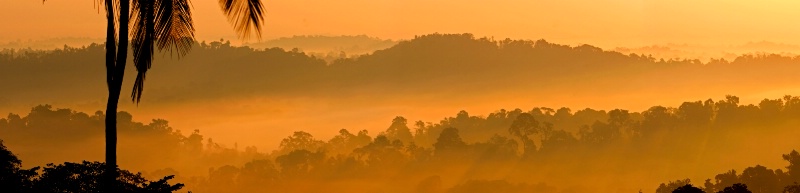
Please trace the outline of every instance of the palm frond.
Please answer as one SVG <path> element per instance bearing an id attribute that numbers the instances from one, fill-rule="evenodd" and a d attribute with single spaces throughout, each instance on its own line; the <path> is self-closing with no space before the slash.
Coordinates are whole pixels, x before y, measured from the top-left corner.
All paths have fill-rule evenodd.
<path id="1" fill-rule="evenodd" d="M 194 42 L 194 29 L 189 0 L 134 0 L 132 17 L 134 21 L 131 31 L 133 36 L 132 41 L 132 45 L 134 52 L 134 62 L 137 71 L 137 75 L 131 97 L 134 102 L 140 102 L 144 86 L 147 71 L 151 68 L 154 54 L 154 47 L 157 46 L 160 51 L 166 49 L 171 52 L 177 52 L 179 56 L 187 54 Z"/>
<path id="2" fill-rule="evenodd" d="M 152 61 L 154 53 L 154 42 L 156 41 L 154 20 L 155 20 L 155 0 L 134 0 L 132 9 L 134 10 L 131 16 L 133 19 L 133 25 L 131 31 L 133 36 L 131 45 L 133 50 L 134 62 L 137 71 L 137 75 L 131 96 L 132 100 L 137 103 L 139 102 L 141 98 L 147 71 L 151 68 Z"/>
<path id="3" fill-rule="evenodd" d="M 183 56 L 189 52 L 194 41 L 194 33 L 195 31 L 193 23 L 190 2 L 187 0 L 159 0 L 156 6 L 156 13 L 155 24 L 156 32 L 155 34 L 158 40 L 157 47 L 161 50 L 168 49 L 170 53 L 174 52 L 178 53 L 178 56 Z"/>
<path id="4" fill-rule="evenodd" d="M 251 31 L 255 31 L 255 32 L 259 40 L 261 37 L 261 30 L 264 19 L 263 15 L 264 13 L 263 5 L 261 0 L 219 0 L 220 6 L 228 18 L 229 22 L 233 23 L 234 29 L 238 34 L 239 37 L 246 39 L 250 36 Z"/>
<path id="5" fill-rule="evenodd" d="M 111 88 L 115 80 L 114 71 L 116 67 L 117 37 L 117 31 L 118 23 L 116 19 L 119 17 L 118 13 L 119 5 L 116 0 L 97 0 L 100 2 L 105 2 L 107 22 L 106 41 L 106 76 L 106 81 L 108 87 Z"/>

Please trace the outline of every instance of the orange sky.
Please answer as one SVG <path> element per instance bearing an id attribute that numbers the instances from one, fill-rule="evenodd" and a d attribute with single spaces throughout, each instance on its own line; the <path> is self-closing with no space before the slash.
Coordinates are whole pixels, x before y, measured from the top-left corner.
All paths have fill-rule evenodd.
<path id="1" fill-rule="evenodd" d="M 569 44 L 586 43 L 603 47 L 626 46 L 639 46 L 656 44 L 677 43 L 728 45 L 762 40 L 794 44 L 800 44 L 800 12 L 795 11 L 800 7 L 800 1 L 756 0 L 709 0 L 703 1 L 681 0 L 563 0 L 556 1 L 542 0 L 457 0 L 407 0 L 399 1 L 377 0 L 267 0 L 267 28 L 263 35 L 265 39 L 298 35 L 367 35 L 393 39 L 408 39 L 418 35 L 436 32 L 445 33 L 473 33 L 479 36 L 493 36 L 499 38 L 539 39 L 544 38 L 553 42 Z M 0 5 L 0 42 L 63 37 L 80 37 L 101 38 L 104 34 L 104 17 L 92 0 L 51 0 L 43 4 L 38 0 L 1 0 Z M 236 37 L 215 1 L 193 1 L 198 38 L 202 40 L 231 39 Z"/>
<path id="2" fill-rule="evenodd" d="M 567 44 L 585 43 L 608 48 L 619 46 L 630 47 L 657 44 L 676 43 L 729 45 L 762 40 L 792 44 L 800 44 L 800 7 L 800 1 L 692 0 L 527 0 L 404 0 L 400 1 L 376 0 L 266 0 L 267 14 L 266 30 L 263 35 L 265 39 L 298 35 L 356 35 L 360 34 L 393 39 L 408 39 L 418 35 L 437 32 L 444 33 L 473 33 L 479 36 L 493 36 L 498 38 L 533 39 L 544 38 L 552 42 Z M 104 15 L 93 0 L 50 0 L 44 4 L 38 0 L 0 0 L 0 42 L 19 40 L 34 40 L 64 37 L 79 37 L 102 38 L 104 34 Z M 194 11 L 199 40 L 234 39 L 235 35 L 214 0 L 194 1 Z M 382 118 L 375 118 L 375 123 L 362 124 L 382 127 L 395 115 L 409 116 L 413 120 L 435 121 L 444 116 L 453 116 L 460 108 L 440 109 L 439 113 L 422 115 L 406 112 L 391 111 Z M 527 107 L 523 105 L 494 105 L 486 108 L 461 108 L 479 115 L 501 108 Z M 669 101 L 649 101 L 641 106 L 637 111 L 652 105 L 675 105 L 684 99 L 673 99 Z M 143 117 L 155 116 L 168 119 L 181 129 L 182 119 L 156 114 L 139 113 Z M 359 128 L 359 124 L 348 122 L 337 127 Z M 703 96 L 692 100 L 722 97 L 724 93 L 712 96 Z M 606 106 L 625 108 L 633 107 L 613 103 Z M 762 97 L 774 98 L 780 96 L 786 92 Z M 571 104 L 547 104 L 554 107 L 567 106 Z M 580 107 L 596 107 L 581 103 Z M 286 128 L 285 134 L 296 128 Z M 98 108 L 93 106 L 88 112 Z M 336 134 L 334 129 L 328 134 Z"/>
<path id="3" fill-rule="evenodd" d="M 659 44 L 731 45 L 763 41 L 800 45 L 800 0 L 514 0 L 264 0 L 267 12 L 263 40 L 296 35 L 366 35 L 387 39 L 409 39 L 417 35 L 433 33 L 472 33 L 479 37 L 492 36 L 496 38 L 531 39 L 542 39 L 561 44 L 590 44 L 604 48 L 645 46 Z M 240 146 L 256 145 L 263 152 L 275 149 L 279 140 L 298 130 L 309 131 L 320 139 L 327 140 L 343 127 L 353 132 L 367 128 L 373 136 L 388 127 L 395 115 L 405 116 L 411 121 L 437 122 L 446 116 L 453 116 L 460 110 L 465 110 L 474 115 L 485 115 L 498 109 L 529 108 L 538 106 L 606 109 L 619 108 L 641 111 L 652 105 L 678 106 L 683 101 L 704 100 L 710 98 L 719 100 L 726 94 L 741 96 L 743 105 L 754 103 L 764 98 L 778 98 L 786 94 L 798 95 L 800 87 L 780 87 L 758 93 L 708 89 L 702 92 L 676 94 L 682 97 L 655 97 L 658 93 L 621 94 L 617 96 L 591 96 L 583 98 L 565 93 L 557 95 L 499 100 L 491 100 L 487 98 L 502 98 L 491 94 L 433 105 L 432 99 L 422 98 L 374 100 L 310 98 L 276 99 L 264 97 L 222 99 L 208 103 L 190 102 L 159 106 L 144 103 L 139 106 L 123 100 L 119 110 L 132 112 L 136 121 L 148 122 L 153 118 L 166 118 L 173 127 L 187 133 L 195 129 L 229 147 L 236 143 Z M 103 38 L 105 31 L 104 15 L 94 0 L 49 0 L 44 4 L 39 0 L 0 0 L 0 43 L 18 40 L 38 40 L 65 37 Z M 214 0 L 193 1 L 198 40 L 235 39 L 235 34 Z M 82 105 L 51 103 L 58 108 L 71 108 L 90 113 L 104 108 L 104 101 L 97 100 Z M 35 104 L 20 104 L 17 113 L 25 115 L 25 110 Z"/>
<path id="4" fill-rule="evenodd" d="M 690 0 L 527 0 L 395 0 L 265 0 L 267 8 L 265 39 L 298 35 L 353 35 L 364 34 L 381 38 L 406 39 L 419 35 L 437 32 L 444 33 L 473 33 L 479 36 L 493 36 L 498 38 L 533 39 L 544 38 L 552 42 L 567 44 L 585 43 L 607 48 L 622 46 L 630 47 L 657 44 L 676 43 L 728 45 L 764 40 L 792 44 L 800 44 L 800 10 L 800 1 Z M 43 4 L 38 0 L 0 0 L 0 42 L 68 37 L 102 38 L 104 34 L 104 16 L 92 0 L 50 0 Z M 411 108 L 391 107 L 354 111 L 353 117 L 362 117 L 361 113 L 378 115 L 382 118 L 361 119 L 373 122 L 358 121 L 334 122 L 323 122 L 318 125 L 334 125 L 319 135 L 328 137 L 340 128 L 359 129 L 384 129 L 395 115 L 407 116 L 411 120 L 437 121 L 443 116 L 451 116 L 463 109 L 477 115 L 483 115 L 501 108 L 529 108 L 535 106 L 570 106 L 580 108 L 588 107 L 606 109 L 614 107 L 639 111 L 651 105 L 675 106 L 686 99 L 671 98 L 660 101 L 648 99 L 645 104 L 635 104 L 629 101 L 605 104 L 565 102 L 550 104 L 493 103 L 482 106 L 451 106 L 426 113 L 412 112 Z M 200 40 L 233 39 L 235 35 L 214 0 L 194 1 L 197 35 Z M 140 108 L 136 110 L 124 108 L 147 122 L 152 116 L 172 120 L 176 128 L 192 128 L 190 118 L 181 118 L 179 113 Z M 798 92 L 794 87 L 772 93 L 716 93 L 712 95 L 694 96 L 688 100 L 718 99 L 726 94 L 737 94 L 748 104 L 763 98 L 774 98 Z M 283 137 L 300 128 L 282 127 L 282 133 L 274 135 L 275 139 Z M 102 108 L 103 102 L 82 110 L 89 112 Z M 223 138 L 224 131 L 204 133 Z M 320 119 L 340 120 L 342 115 Z M 242 136 L 229 136 L 229 142 Z M 72 106 L 59 106 L 66 109 Z M 221 125 L 228 122 L 216 122 Z"/>

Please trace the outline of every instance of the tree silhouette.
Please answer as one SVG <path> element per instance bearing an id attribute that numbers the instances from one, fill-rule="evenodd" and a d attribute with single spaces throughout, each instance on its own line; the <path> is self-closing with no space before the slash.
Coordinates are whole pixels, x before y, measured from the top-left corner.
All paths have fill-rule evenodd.
<path id="1" fill-rule="evenodd" d="M 239 186 L 254 187 L 264 187 L 261 189 L 264 193 L 269 191 L 269 185 L 274 184 L 276 180 L 280 177 L 279 174 L 280 174 L 271 160 L 254 160 L 247 163 L 239 170 L 241 175 L 237 178 Z"/>
<path id="2" fill-rule="evenodd" d="M 285 175 L 290 178 L 299 176 L 307 173 L 314 169 L 314 167 L 324 161 L 325 156 L 323 152 L 309 152 L 311 151 L 300 149 L 302 150 L 296 150 L 284 155 L 275 158 L 275 162 L 279 164 L 282 170 L 281 172 Z"/>
<path id="3" fill-rule="evenodd" d="M 180 175 L 179 179 L 195 192 L 261 192 L 269 190 L 289 192 L 301 184 L 314 184 L 308 191 L 339 188 L 352 182 L 390 184 L 387 188 L 412 191 L 416 184 L 419 191 L 447 191 L 434 180 L 421 183 L 422 177 L 440 175 L 442 179 L 474 179 L 491 178 L 484 173 L 506 170 L 516 173 L 530 173 L 532 177 L 543 176 L 550 172 L 535 171 L 538 167 L 547 166 L 569 174 L 565 178 L 590 177 L 595 174 L 579 174 L 563 169 L 567 167 L 590 168 L 607 165 L 639 169 L 653 167 L 648 163 L 623 158 L 633 157 L 666 159 L 664 163 L 683 164 L 685 160 L 680 156 L 698 152 L 692 150 L 708 141 L 717 144 L 728 144 L 751 138 L 694 137 L 685 133 L 694 130 L 716 136 L 729 135 L 734 128 L 727 130 L 701 130 L 717 127 L 717 119 L 693 121 L 692 117 L 705 117 L 705 113 L 686 113 L 700 111 L 698 102 L 691 102 L 697 109 L 685 108 L 651 108 L 646 116 L 639 112 L 627 113 L 623 110 L 604 111 L 588 109 L 577 111 L 574 115 L 565 110 L 556 111 L 540 108 L 524 111 L 517 109 L 513 111 L 500 110 L 488 116 L 468 116 L 465 110 L 452 117 L 447 117 L 438 123 L 416 122 L 419 137 L 437 136 L 435 144 L 407 143 L 381 135 L 371 138 L 366 130 L 352 133 L 343 129 L 327 143 L 299 130 L 282 141 L 280 149 L 270 153 L 261 154 L 247 147 L 243 153 L 235 148 L 228 148 L 200 135 L 199 131 L 189 134 L 184 134 L 171 128 L 166 120 L 155 119 L 150 123 L 134 122 L 131 113 L 120 112 L 117 119 L 120 136 L 125 139 L 120 144 L 120 160 L 133 160 L 126 166 L 145 172 L 147 177 L 171 175 L 178 172 L 149 172 L 168 166 L 180 171 L 189 171 L 196 168 L 216 168 L 208 172 L 208 180 Z M 6 138 L 9 146 L 22 149 L 19 154 L 37 161 L 43 159 L 73 159 L 102 156 L 100 142 L 93 140 L 82 143 L 85 139 L 98 139 L 102 136 L 103 112 L 97 112 L 92 115 L 65 109 L 55 109 L 48 104 L 32 107 L 30 114 L 23 116 L 12 114 L 0 119 L 0 136 Z M 721 191 L 737 183 L 747 184 L 751 192 L 777 192 L 784 190 L 795 193 L 790 174 L 798 164 L 796 152 L 784 152 L 788 167 L 774 170 L 757 165 L 739 171 L 729 170 L 705 181 L 701 186 L 706 193 Z M 544 138 L 533 159 L 522 159 L 519 154 L 519 139 L 506 133 L 516 117 L 527 112 L 546 128 L 549 121 L 554 122 L 554 130 L 548 134 L 544 129 L 534 136 Z M 726 124 L 749 124 L 763 122 L 758 113 L 767 113 L 754 105 L 745 105 L 732 109 L 731 113 L 745 115 Z M 642 141 L 630 141 L 629 134 L 610 138 L 617 128 L 637 128 L 646 118 L 649 123 L 666 127 L 649 128 L 656 136 L 636 136 Z M 587 125 L 591 132 L 581 136 L 597 135 L 599 139 L 608 139 L 611 145 L 594 145 L 582 143 L 584 139 L 571 135 L 578 125 Z M 789 129 L 797 127 L 797 115 L 782 110 L 776 119 L 778 123 L 794 122 L 778 129 Z M 689 183 L 688 179 L 662 184 L 656 192 L 669 193 Z M 101 174 L 92 169 L 87 171 L 94 174 L 90 177 L 75 173 L 87 180 L 101 180 Z M 103 184 L 81 180 L 71 180 L 83 186 L 95 187 Z M 77 155 L 88 148 L 96 148 L 95 155 L 87 156 Z M 655 141 L 660 138 L 684 137 L 683 141 Z M 496 187 L 521 187 L 524 180 Z M 352 192 L 365 192 L 373 187 L 361 186 Z M 753 133 L 767 134 L 768 130 L 753 130 Z M 67 152 L 71 155 L 40 155 Z M 48 181 L 55 184 L 72 179 Z M 445 180 L 448 187 L 456 184 L 450 180 Z M 573 160 L 599 160 L 590 162 L 577 162 Z M 464 185 L 464 192 L 475 187 Z M 63 169 L 85 167 L 69 165 Z M 80 144 L 73 148 L 63 144 Z M 15 161 L 1 162 L 13 166 Z M 692 167 L 675 167 L 686 171 Z M 102 164 L 89 167 L 102 169 Z M 163 162 L 154 166 L 144 166 L 157 162 Z M 248 160 L 260 160 L 243 165 Z M 490 137 L 482 133 L 496 133 Z M 568 126 L 562 122 L 575 122 Z M 453 126 L 462 126 L 471 129 L 463 129 Z M 651 168 L 655 171 L 665 171 L 658 168 Z M 482 184 L 473 182 L 474 186 Z"/>
<path id="4" fill-rule="evenodd" d="M 790 153 L 782 155 L 783 159 L 789 162 L 789 166 L 786 166 L 787 172 L 791 178 L 791 180 L 795 182 L 800 181 L 800 154 L 796 150 L 792 150 Z"/>
<path id="5" fill-rule="evenodd" d="M 717 193 L 752 193 L 749 189 L 748 191 L 747 185 L 741 183 L 737 183 L 727 187 L 726 187 L 722 190 Z"/>
<path id="6" fill-rule="evenodd" d="M 783 193 L 800 193 L 800 184 L 799 184 L 796 182 L 783 188 Z"/>
<path id="7" fill-rule="evenodd" d="M 434 155 L 450 154 L 456 152 L 463 149 L 466 145 L 460 137 L 458 129 L 452 127 L 448 127 L 442 131 L 437 139 L 437 141 L 434 145 L 435 150 Z"/>
<path id="8" fill-rule="evenodd" d="M 75 192 L 96 193 L 103 192 L 101 183 L 106 183 L 101 179 L 105 177 L 105 170 L 104 163 L 83 161 L 82 163 L 74 163 L 66 162 L 62 164 L 48 164 L 44 168 L 36 167 L 27 170 L 20 168 L 22 162 L 10 151 L 3 144 L 0 139 L 0 192 L 9 192 L 18 193 L 33 192 L 42 193 Z M 118 170 L 115 181 L 117 181 L 118 187 L 115 192 L 124 193 L 170 193 L 181 189 L 184 185 L 179 183 L 173 185 L 167 182 L 175 177 L 171 175 L 164 177 L 157 181 L 151 181 L 147 180 L 139 173 L 134 174 L 126 170 Z"/>
<path id="9" fill-rule="evenodd" d="M 367 131 L 365 130 L 360 131 L 357 135 L 351 133 L 345 129 L 340 129 L 339 134 L 330 139 L 325 145 L 325 151 L 329 153 L 336 154 L 346 155 L 350 153 L 355 149 L 363 146 L 368 144 L 373 140 L 367 135 Z"/>
<path id="10" fill-rule="evenodd" d="M 695 187 L 690 184 L 686 184 L 686 185 L 679 187 L 672 191 L 672 193 L 704 193 L 704 191 L 702 189 Z"/>
<path id="11" fill-rule="evenodd" d="M 182 55 L 187 53 L 194 41 L 194 30 L 190 4 L 190 0 L 132 0 L 104 0 L 107 21 L 106 36 L 106 58 L 105 62 L 106 70 L 106 79 L 108 94 L 105 123 L 106 143 L 106 158 L 104 184 L 106 192 L 113 192 L 116 187 L 117 165 L 116 155 L 117 135 L 116 127 L 117 109 L 127 60 L 129 37 L 129 22 L 132 18 L 134 22 L 131 31 L 133 32 L 132 45 L 135 67 L 138 72 L 131 97 L 136 103 L 140 102 L 147 70 L 150 69 L 153 57 L 154 48 L 156 44 L 160 50 L 168 49 Z M 241 38 L 247 38 L 253 29 L 259 38 L 263 19 L 263 9 L 261 0 L 219 0 L 220 6 L 234 26 L 235 30 Z"/>
<path id="12" fill-rule="evenodd" d="M 281 140 L 279 147 L 279 154 L 283 154 L 298 150 L 317 151 L 324 143 L 324 142 L 316 139 L 309 133 L 302 131 L 296 131 L 290 136 Z"/>
<path id="13" fill-rule="evenodd" d="M 631 116 L 628 110 L 615 109 L 608 112 L 609 117 L 608 122 L 614 131 L 618 131 L 620 135 L 623 135 L 630 138 L 638 137 L 639 134 L 637 128 L 634 127 L 634 121 L 630 118 Z"/>
<path id="14" fill-rule="evenodd" d="M 514 136 L 519 137 L 522 142 L 523 146 L 523 154 L 527 155 L 535 151 L 535 145 L 533 141 L 527 136 L 534 134 L 539 133 L 541 128 L 539 123 L 531 114 L 527 113 L 522 113 L 516 118 L 509 128 L 509 133 Z"/>
<path id="15" fill-rule="evenodd" d="M 392 121 L 392 123 L 388 129 L 387 127 L 386 133 L 386 137 L 390 139 L 391 140 L 399 140 L 406 144 L 408 144 L 413 141 L 413 137 L 410 130 L 407 125 L 407 119 L 401 116 L 396 116 Z"/>
<path id="16" fill-rule="evenodd" d="M 734 170 L 728 170 L 730 171 L 720 174 L 716 175 L 715 178 L 716 190 L 722 190 L 726 187 L 734 185 L 732 184 L 740 183 L 740 179 L 739 179 L 736 171 Z"/>
<path id="17" fill-rule="evenodd" d="M 772 170 L 760 165 L 756 165 L 755 167 L 749 167 L 743 170 L 740 179 L 742 183 L 750 185 L 750 189 L 756 193 L 778 192 L 781 186 L 777 185 L 778 180 L 773 170 Z M 737 186 L 734 183 L 733 187 Z"/>
<path id="18" fill-rule="evenodd" d="M 24 192 L 32 187 L 32 178 L 40 167 L 36 167 L 28 170 L 21 169 L 22 162 L 10 151 L 3 145 L 3 141 L 0 139 L 0 192 Z"/>
<path id="19" fill-rule="evenodd" d="M 107 187 L 98 184 L 105 182 L 100 179 L 105 176 L 104 163 L 83 161 L 82 163 L 72 163 L 68 162 L 61 164 L 48 164 L 43 170 L 41 175 L 35 180 L 33 192 L 51 193 L 62 192 L 78 192 L 95 193 L 106 192 L 101 189 Z M 119 187 L 114 192 L 125 193 L 170 193 L 181 189 L 184 185 L 179 183 L 173 185 L 168 183 L 169 180 L 174 178 L 174 176 L 167 176 L 157 181 L 149 181 L 144 178 L 138 173 L 135 174 L 125 170 L 117 170 L 118 175 L 115 179 Z"/>
<path id="20" fill-rule="evenodd" d="M 715 187 L 714 185 L 711 181 L 711 179 L 706 179 L 704 183 L 704 189 L 703 187 L 704 192 L 709 193 L 713 193 L 717 191 L 715 191 Z"/>
<path id="21" fill-rule="evenodd" d="M 656 190 L 656 193 L 668 193 L 673 192 L 683 187 L 687 186 L 691 186 L 691 181 L 687 177 L 687 179 L 672 181 L 667 182 L 669 183 L 661 183 Z"/>

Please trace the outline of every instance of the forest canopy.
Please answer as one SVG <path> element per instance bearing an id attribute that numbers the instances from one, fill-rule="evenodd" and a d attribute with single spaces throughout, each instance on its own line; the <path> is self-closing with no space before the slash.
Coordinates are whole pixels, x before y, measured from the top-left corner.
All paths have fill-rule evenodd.
<path id="1" fill-rule="evenodd" d="M 172 181 L 187 185 L 182 189 L 194 192 L 316 192 L 327 189 L 343 192 L 463 192 L 486 190 L 514 192 L 668 192 L 676 190 L 714 192 L 747 189 L 754 192 L 774 192 L 789 188 L 798 177 L 793 150 L 800 146 L 795 136 L 800 136 L 800 97 L 783 94 L 794 93 L 800 57 L 771 54 L 746 54 L 729 61 L 725 59 L 696 60 L 656 58 L 640 54 L 624 54 L 588 45 L 571 46 L 537 40 L 479 38 L 469 34 L 428 34 L 394 44 L 387 48 L 361 55 L 314 55 L 295 49 L 238 47 L 225 41 L 194 42 L 194 50 L 180 60 L 167 58 L 168 54 L 159 55 L 147 81 L 151 83 L 141 104 L 169 108 L 184 119 L 134 119 L 134 113 L 119 112 L 119 166 L 140 173 L 143 180 L 175 175 Z M 52 50 L 9 49 L 0 51 L 0 81 L 11 84 L 0 84 L 0 111 L 14 112 L 0 119 L 0 139 L 22 160 L 16 168 L 82 168 L 90 171 L 102 158 L 104 114 L 100 110 L 104 94 L 103 45 L 96 44 Z M 418 119 L 409 114 L 375 115 L 392 106 L 403 105 L 423 113 L 440 106 L 457 107 L 483 101 L 497 111 L 484 112 L 468 109 L 430 119 Z M 331 125 L 314 117 L 331 113 L 330 109 L 359 118 L 349 123 L 374 122 L 380 127 Z M 215 140 L 221 133 L 247 131 L 247 143 Z M 290 123 L 280 126 L 245 128 L 246 123 L 277 119 Z M 498 109 L 509 104 L 536 108 Z M 726 96 L 720 99 L 696 100 L 710 96 Z M 135 113 L 139 116 L 159 116 L 163 114 Z M 44 100 L 59 107 L 40 105 Z M 196 123 L 174 128 L 176 123 Z M 745 168 L 740 174 L 731 168 Z M 239 117 L 260 111 L 266 113 Z"/>
<path id="2" fill-rule="evenodd" d="M 524 40 L 477 38 L 470 34 L 430 34 L 399 42 L 393 46 L 364 55 L 324 58 L 306 54 L 297 49 L 291 50 L 272 48 L 259 49 L 232 46 L 227 42 L 195 42 L 192 52 L 180 59 L 169 58 L 169 53 L 158 54 L 152 75 L 147 78 L 154 85 L 146 90 L 145 103 L 158 104 L 187 100 L 212 99 L 246 95 L 271 96 L 343 96 L 356 94 L 369 89 L 388 90 L 394 95 L 413 95 L 435 91 L 449 96 L 462 95 L 477 95 L 510 90 L 523 91 L 527 94 L 561 93 L 582 95 L 613 94 L 605 90 L 612 87 L 619 93 L 641 92 L 663 92 L 669 90 L 700 90 L 740 92 L 764 89 L 759 86 L 769 82 L 771 89 L 785 89 L 800 68 L 800 58 L 775 54 L 754 54 L 742 55 L 731 61 L 713 58 L 705 63 L 695 60 L 654 58 L 650 56 L 607 51 L 590 45 L 572 46 L 562 45 L 541 40 Z M 31 104 L 26 100 L 47 99 L 43 90 L 61 94 L 59 101 L 83 101 L 101 96 L 104 86 L 102 58 L 104 48 L 100 43 L 79 48 L 69 47 L 53 50 L 7 49 L 0 51 L 0 81 L 15 83 L 0 85 L 0 90 L 6 91 L 0 98 L 0 105 L 9 106 L 22 103 Z M 719 96 L 732 93 L 716 93 L 711 96 Z M 701 85 L 716 85 L 707 89 Z"/>
<path id="3" fill-rule="evenodd" d="M 315 138 L 312 133 L 298 131 L 279 142 L 279 149 L 269 152 L 260 151 L 253 147 L 225 146 L 201 135 L 199 130 L 186 135 L 170 127 L 167 121 L 157 119 L 149 123 L 133 122 L 129 113 L 120 113 L 120 166 L 144 172 L 143 176 L 153 178 L 176 174 L 175 181 L 186 184 L 186 189 L 196 192 L 243 192 L 262 191 L 303 192 L 336 189 L 348 192 L 464 192 L 477 187 L 492 187 L 513 192 L 582 192 L 595 190 L 604 192 L 641 189 L 662 191 L 689 184 L 690 180 L 676 181 L 656 186 L 668 179 L 686 178 L 682 171 L 692 170 L 702 174 L 721 173 L 704 187 L 719 191 L 736 183 L 743 183 L 756 192 L 775 192 L 797 180 L 798 153 L 785 153 L 800 145 L 792 136 L 800 134 L 796 129 L 800 124 L 800 97 L 791 96 L 775 99 L 765 99 L 757 104 L 740 104 L 737 96 L 728 96 L 722 100 L 689 101 L 678 107 L 654 106 L 645 111 L 635 112 L 621 109 L 605 110 L 536 107 L 529 110 L 499 110 L 487 115 L 471 115 L 465 110 L 436 122 L 410 121 L 401 116 L 394 117 L 383 132 L 371 134 L 367 131 L 340 130 L 338 135 L 328 139 Z M 8 146 L 25 160 L 34 160 L 36 166 L 56 160 L 101 159 L 103 113 L 97 112 L 91 115 L 67 109 L 55 109 L 47 104 L 32 108 L 27 116 L 12 114 L 0 119 L 0 135 Z M 780 165 L 769 163 L 770 167 L 786 167 L 774 170 L 761 165 L 746 168 L 741 175 L 729 168 L 738 165 L 752 165 L 766 161 L 758 157 L 778 157 Z M 622 186 L 607 177 L 609 171 L 621 179 L 638 179 Z M 732 154 L 751 159 L 733 159 Z M 212 168 L 205 172 L 196 168 Z M 697 176 L 696 182 L 706 180 Z M 301 186 L 310 183 L 316 186 Z"/>

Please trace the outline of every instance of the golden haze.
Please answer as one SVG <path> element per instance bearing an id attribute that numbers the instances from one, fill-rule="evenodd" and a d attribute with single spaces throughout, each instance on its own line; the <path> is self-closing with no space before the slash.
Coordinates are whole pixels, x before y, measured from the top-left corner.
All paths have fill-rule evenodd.
<path id="1" fill-rule="evenodd" d="M 386 39 L 410 39 L 417 35 L 433 33 L 472 33 L 478 36 L 492 36 L 500 38 L 527 39 L 543 39 L 566 44 L 576 44 L 585 43 L 606 48 L 643 46 L 655 44 L 684 43 L 707 45 L 729 45 L 762 40 L 800 45 L 800 27 L 796 23 L 800 16 L 796 10 L 800 2 L 779 0 L 750 1 L 744 0 L 719 0 L 701 1 L 679 0 L 609 0 L 587 1 L 572 0 L 556 1 L 526 1 L 504 0 L 499 1 L 465 0 L 430 1 L 420 0 L 398 1 L 345 0 L 341 1 L 303 0 L 275 0 L 265 2 L 267 13 L 266 29 L 263 35 L 267 39 L 297 35 L 352 35 L 365 34 Z M 5 41 L 67 37 L 83 37 L 98 38 L 103 37 L 104 29 L 103 15 L 92 1 L 63 1 L 53 0 L 43 4 L 39 1 L 0 1 L 0 18 L 18 18 L 0 20 L 0 26 L 13 26 L 12 30 L 0 30 L 0 43 Z M 198 38 L 202 40 L 237 39 L 214 1 L 193 1 Z"/>
<path id="2" fill-rule="evenodd" d="M 387 1 L 379 0 L 299 1 L 268 1 L 265 40 L 302 34 L 344 35 L 365 34 L 384 39 L 411 40 L 364 56 L 347 55 L 339 60 L 322 61 L 297 51 L 240 49 L 210 42 L 223 38 L 239 43 L 214 1 L 194 1 L 198 38 L 215 45 L 199 45 L 183 60 L 157 58 L 148 80 L 148 90 L 138 106 L 123 99 L 120 110 L 130 112 L 135 122 L 147 123 L 156 118 L 165 119 L 187 136 L 197 129 L 208 139 L 238 151 L 254 145 L 259 150 L 234 159 L 185 164 L 172 160 L 175 166 L 162 163 L 140 163 L 130 154 L 121 155 L 121 165 L 152 173 L 169 166 L 188 175 L 202 176 L 225 169 L 225 163 L 237 168 L 257 158 L 274 160 L 289 153 L 278 144 L 296 131 L 305 131 L 322 141 L 334 138 L 342 127 L 354 133 L 366 129 L 373 138 L 388 129 L 397 116 L 405 116 L 410 128 L 417 120 L 436 123 L 463 110 L 480 120 L 503 109 L 529 111 L 534 107 L 571 108 L 573 113 L 587 108 L 609 112 L 615 109 L 630 109 L 634 120 L 646 120 L 641 113 L 653 106 L 679 107 L 688 102 L 712 99 L 719 105 L 727 94 L 739 96 L 742 112 L 766 109 L 758 104 L 765 98 L 775 99 L 788 95 L 799 95 L 797 57 L 765 54 L 743 55 L 736 53 L 725 62 L 668 61 L 627 54 L 647 49 L 616 49 L 629 51 L 622 54 L 611 52 L 617 47 L 633 48 L 650 45 L 708 45 L 726 51 L 724 46 L 764 41 L 800 46 L 798 1 L 517 1 L 508 0 L 494 1 Z M 553 153 L 542 162 L 553 167 L 523 166 L 542 173 L 515 172 L 518 162 L 505 160 L 490 164 L 481 160 L 435 169 L 446 174 L 441 179 L 423 169 L 403 174 L 404 167 L 372 171 L 383 177 L 377 185 L 362 187 L 366 190 L 399 188 L 405 190 L 429 180 L 447 188 L 459 185 L 470 177 L 527 179 L 514 181 L 529 183 L 545 182 L 567 192 L 576 175 L 589 182 L 575 187 L 616 192 L 653 191 L 659 182 L 687 177 L 699 186 L 703 180 L 728 169 L 738 170 L 758 163 L 773 169 L 786 166 L 780 155 L 798 147 L 795 139 L 797 120 L 790 117 L 784 122 L 763 124 L 760 116 L 713 125 L 691 125 L 700 129 L 686 136 L 672 130 L 650 136 L 639 161 L 632 141 L 619 141 L 600 151 L 577 151 L 584 154 L 604 153 L 588 165 L 579 160 L 562 165 L 560 158 L 575 156 L 567 153 Z M 10 112 L 25 116 L 33 106 L 45 103 L 90 114 L 104 107 L 104 90 L 100 50 L 92 46 L 73 52 L 79 59 L 63 61 L 71 65 L 83 64 L 84 73 L 72 71 L 35 71 L 43 77 L 26 76 L 24 65 L 9 67 L 20 71 L 6 71 L 6 80 L 15 84 L 0 85 L 0 89 L 14 91 L 0 95 L 0 113 Z M 100 38 L 103 34 L 103 16 L 90 1 L 15 1 L 0 1 L 0 18 L 21 18 L 0 20 L 0 41 L 70 37 Z M 23 152 L 20 157 L 30 164 L 100 158 L 100 137 L 90 138 L 77 145 L 63 148 L 80 149 L 85 144 L 95 149 L 73 155 L 37 153 L 35 147 L 14 145 L 26 137 L 7 141 L 12 150 Z M 545 39 L 555 43 L 527 41 L 519 52 L 498 45 L 506 38 L 527 40 Z M 321 189 L 368 184 L 362 181 L 319 181 Z M 462 129 L 462 136 L 469 143 L 483 142 L 490 134 L 478 137 Z M 585 119 L 586 128 L 601 130 L 607 120 L 602 114 L 598 124 Z M 579 136 L 581 124 L 555 127 Z M 475 37 L 463 35 L 430 35 L 427 39 L 414 36 L 436 33 L 474 33 Z M 131 137 L 122 152 L 135 152 L 132 146 L 141 138 Z M 719 136 L 711 135 L 721 128 L 732 130 Z M 207 149 L 226 151 L 231 149 L 215 147 L 209 141 Z M 544 59 L 535 61 L 522 59 L 535 54 Z M 589 173 L 575 167 L 592 167 Z M 616 178 L 608 178 L 609 173 L 620 173 Z M 203 184 L 184 178 L 178 178 L 194 184 Z M 505 127 L 500 136 L 509 137 Z M 620 170 L 621 166 L 632 166 L 630 170 Z M 147 159 L 157 160 L 158 156 L 150 155 Z"/>

